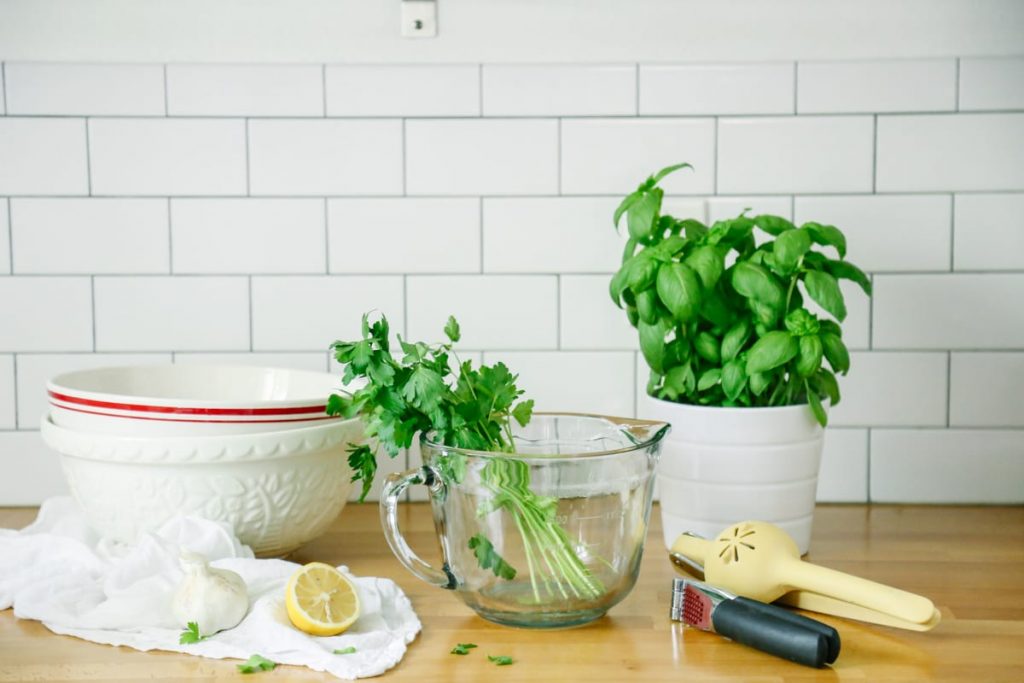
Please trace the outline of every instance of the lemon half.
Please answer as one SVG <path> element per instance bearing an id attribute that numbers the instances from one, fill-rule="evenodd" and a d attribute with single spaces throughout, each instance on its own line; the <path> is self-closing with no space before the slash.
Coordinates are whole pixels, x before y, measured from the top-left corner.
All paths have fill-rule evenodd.
<path id="1" fill-rule="evenodd" d="M 332 636 L 345 632 L 357 619 L 360 612 L 360 605 L 357 593 L 351 582 L 335 568 L 325 563 L 315 562 L 300 567 L 290 578 L 286 587 L 286 609 L 292 623 L 303 632 L 318 636 Z"/>

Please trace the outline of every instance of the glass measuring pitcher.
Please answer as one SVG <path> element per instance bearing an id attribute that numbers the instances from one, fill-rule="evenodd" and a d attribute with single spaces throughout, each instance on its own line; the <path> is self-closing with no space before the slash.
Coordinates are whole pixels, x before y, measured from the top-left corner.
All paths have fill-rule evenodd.
<path id="1" fill-rule="evenodd" d="M 500 453 L 465 450 L 433 442 L 430 434 L 421 437 L 422 467 L 387 477 L 381 500 L 381 514 L 385 535 L 393 552 L 408 570 L 424 581 L 453 591 L 482 617 L 501 624 L 540 628 L 578 625 L 596 619 L 626 596 L 637 579 L 651 506 L 654 476 L 661 441 L 671 427 L 665 423 L 577 414 L 536 414 L 527 426 L 513 429 L 515 453 Z M 412 484 L 427 485 L 443 562 L 440 568 L 429 566 L 410 549 L 398 527 L 397 509 L 400 495 Z"/>

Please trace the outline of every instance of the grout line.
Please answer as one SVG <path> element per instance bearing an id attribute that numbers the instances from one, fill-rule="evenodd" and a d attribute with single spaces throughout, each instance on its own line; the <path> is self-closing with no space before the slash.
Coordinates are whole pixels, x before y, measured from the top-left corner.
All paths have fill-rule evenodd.
<path id="1" fill-rule="evenodd" d="M 484 223 L 484 200 L 482 197 L 478 199 L 479 205 L 479 273 L 484 274 L 485 256 L 485 246 L 484 242 L 485 238 Z"/>
<path id="2" fill-rule="evenodd" d="M 799 76 L 799 62 L 793 62 L 793 114 L 798 115 L 798 98 Z"/>
<path id="3" fill-rule="evenodd" d="M 640 382 L 639 364 L 640 356 L 639 352 L 634 351 L 632 355 L 633 359 L 633 390 L 632 394 L 633 406 L 633 416 L 639 418 L 639 403 L 638 396 L 641 391 L 646 391 L 646 385 L 642 390 L 639 386 Z"/>
<path id="4" fill-rule="evenodd" d="M 254 352 L 253 327 L 253 288 L 252 284 L 253 278 L 250 274 L 247 278 L 248 317 L 249 329 L 249 352 Z"/>
<path id="5" fill-rule="evenodd" d="M 556 275 L 556 296 L 555 300 L 556 306 L 556 349 L 561 350 L 562 348 L 562 327 L 561 282 L 561 274 Z"/>
<path id="6" fill-rule="evenodd" d="M 20 398 L 18 390 L 17 360 L 18 354 L 17 352 L 11 354 L 12 362 L 12 383 L 13 381 L 12 391 L 14 399 L 13 405 L 14 409 L 14 423 L 15 429 L 20 429 L 20 412 L 19 408 Z"/>
<path id="7" fill-rule="evenodd" d="M 557 185 L 556 194 L 560 196 L 562 193 L 562 176 L 563 172 L 562 149 L 563 139 L 562 132 L 562 120 L 560 117 L 557 121 Z"/>
<path id="8" fill-rule="evenodd" d="M 89 122 L 90 120 L 87 116 L 84 120 L 84 126 L 86 149 L 85 147 L 86 155 L 87 187 L 87 196 L 93 196 L 92 182 L 91 177 L 91 150 L 90 129 Z"/>
<path id="9" fill-rule="evenodd" d="M 946 376 L 947 381 L 946 404 L 946 428 L 951 427 L 951 391 L 952 377 L 951 373 L 952 355 L 952 351 L 947 351 Z"/>
<path id="10" fill-rule="evenodd" d="M 8 233 L 7 238 L 8 242 L 9 274 L 15 275 L 14 260 L 13 231 L 14 231 L 12 202 L 11 198 L 7 198 L 6 202 L 6 206 Z"/>
<path id="11" fill-rule="evenodd" d="M 955 271 L 955 240 L 956 222 L 955 218 L 956 204 L 956 193 L 950 195 L 950 261 L 949 268 L 951 273 Z"/>
<path id="12" fill-rule="evenodd" d="M 403 313 L 403 334 L 408 338 L 408 314 L 409 310 L 408 301 L 408 275 L 402 275 L 402 293 L 403 305 L 402 309 Z"/>
<path id="13" fill-rule="evenodd" d="M 872 429 L 868 427 L 866 434 L 866 452 L 867 456 L 866 467 L 866 502 L 870 504 L 871 502 L 871 492 L 872 488 L 871 475 L 871 469 L 872 459 L 871 455 L 872 433 Z"/>
<path id="14" fill-rule="evenodd" d="M 0 62 L 0 95 L 2 95 L 3 107 L 3 114 L 7 115 L 8 107 L 7 103 L 6 82 L 6 62 Z"/>
<path id="15" fill-rule="evenodd" d="M 955 93 L 954 112 L 960 112 L 961 108 L 961 59 L 957 57 L 955 64 Z"/>
<path id="16" fill-rule="evenodd" d="M 168 64 L 162 64 L 163 81 L 164 117 L 169 116 L 168 74 L 167 76 L 168 69 Z"/>
<path id="17" fill-rule="evenodd" d="M 401 194 L 403 197 L 408 196 L 407 181 L 408 174 L 407 151 L 407 128 L 406 119 L 403 117 L 401 124 L 401 138 L 402 160 L 402 190 Z"/>
<path id="18" fill-rule="evenodd" d="M 635 116 L 640 117 L 640 84 L 641 80 L 640 71 L 640 65 L 638 62 L 635 66 Z"/>
<path id="19" fill-rule="evenodd" d="M 877 172 L 878 150 L 878 116 L 876 113 L 873 117 L 873 131 L 872 154 L 872 193 L 877 193 Z"/>
<path id="20" fill-rule="evenodd" d="M 250 151 L 249 118 L 245 118 L 245 125 L 244 129 L 245 139 L 245 167 L 246 179 L 245 183 L 246 187 L 245 196 L 251 196 L 250 167 Z"/>
<path id="21" fill-rule="evenodd" d="M 719 178 L 721 169 L 719 155 L 719 118 L 715 116 L 714 123 L 714 129 L 713 133 L 714 139 L 714 157 L 713 157 L 715 169 L 713 179 L 712 195 L 718 196 Z"/>
<path id="22" fill-rule="evenodd" d="M 484 65 L 481 63 L 477 65 L 478 69 L 478 110 L 477 117 L 484 117 L 484 73 L 483 71 Z"/>
<path id="23" fill-rule="evenodd" d="M 868 304 L 869 308 L 868 315 L 868 345 L 867 350 L 872 350 L 874 342 L 873 337 L 873 331 L 874 303 L 876 290 L 875 275 L 870 273 L 869 277 L 871 284 L 871 290 L 872 294 L 868 298 Z"/>
<path id="24" fill-rule="evenodd" d="M 330 274 L 330 247 L 329 224 L 329 216 L 328 199 L 324 197 L 323 202 L 324 235 L 325 255 L 324 274 Z"/>
<path id="25" fill-rule="evenodd" d="M 172 205 L 171 198 L 167 197 L 167 218 L 168 230 L 167 234 L 168 244 L 168 274 L 173 275 L 174 271 L 173 246 L 173 230 Z"/>
<path id="26" fill-rule="evenodd" d="M 321 75 L 322 97 L 323 117 L 327 118 L 327 95 L 326 72 L 326 64 L 321 64 Z"/>

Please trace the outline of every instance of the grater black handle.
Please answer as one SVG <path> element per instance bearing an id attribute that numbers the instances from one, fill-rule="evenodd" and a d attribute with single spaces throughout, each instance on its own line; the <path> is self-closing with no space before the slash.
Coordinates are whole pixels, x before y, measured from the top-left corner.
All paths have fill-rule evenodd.
<path id="1" fill-rule="evenodd" d="M 838 631 L 831 626 L 776 605 L 768 604 L 747 598 L 739 597 L 735 600 L 741 601 L 752 610 L 817 632 L 824 636 L 828 645 L 828 655 L 825 661 L 830 664 L 836 660 L 840 652 L 841 642 Z"/>
<path id="2" fill-rule="evenodd" d="M 819 631 L 766 612 L 750 605 L 753 601 L 742 598 L 722 601 L 715 609 L 712 615 L 712 622 L 716 632 L 751 647 L 807 666 L 822 667 L 829 661 L 829 644 L 827 638 Z"/>

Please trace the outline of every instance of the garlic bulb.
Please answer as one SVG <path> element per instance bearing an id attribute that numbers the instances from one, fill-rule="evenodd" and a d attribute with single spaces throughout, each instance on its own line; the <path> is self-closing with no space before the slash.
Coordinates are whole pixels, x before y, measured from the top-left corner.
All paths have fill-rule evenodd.
<path id="1" fill-rule="evenodd" d="M 248 610 L 249 604 L 246 586 L 241 576 L 230 570 L 211 568 L 204 556 L 184 550 L 180 557 L 181 565 L 186 573 L 172 600 L 172 609 L 182 628 L 186 628 L 189 622 L 196 622 L 202 635 L 209 635 L 236 626 L 244 617 Z"/>

